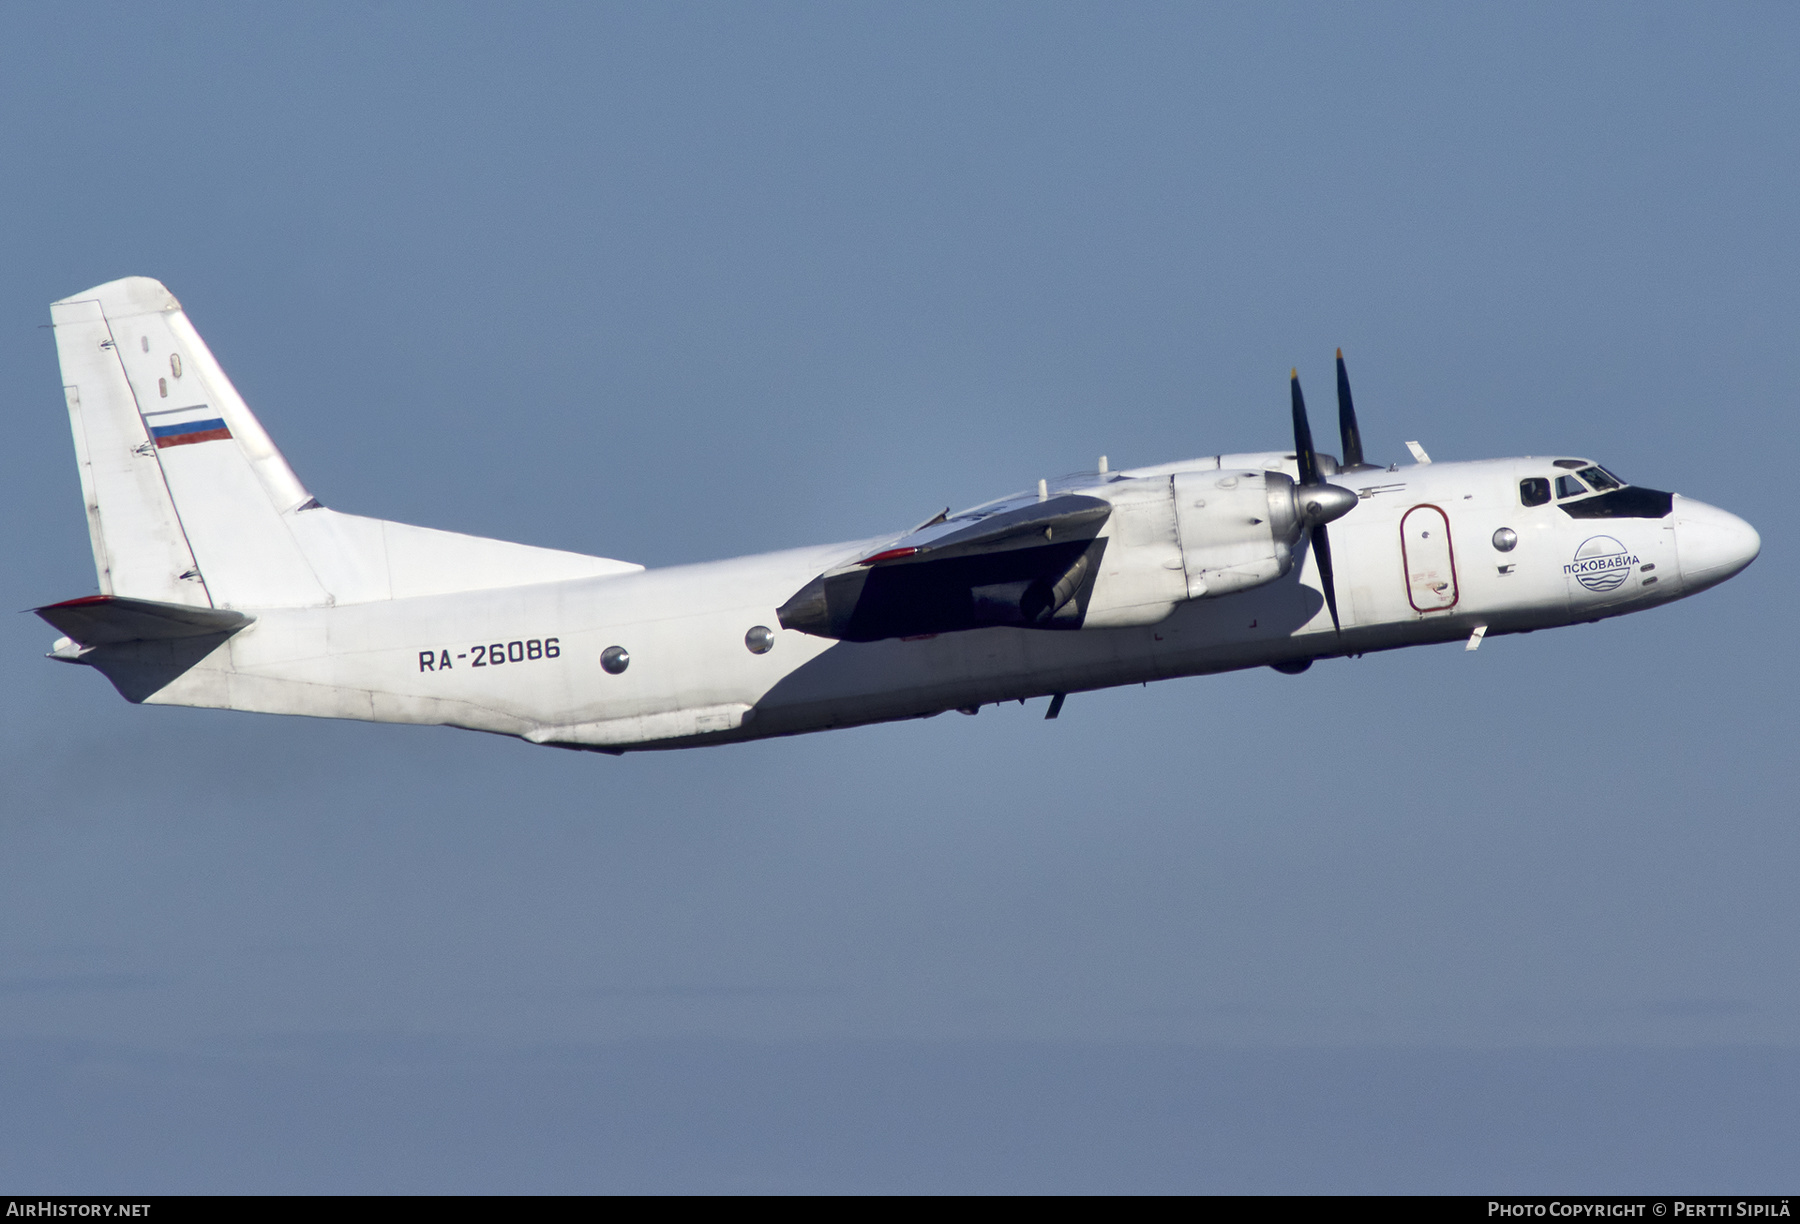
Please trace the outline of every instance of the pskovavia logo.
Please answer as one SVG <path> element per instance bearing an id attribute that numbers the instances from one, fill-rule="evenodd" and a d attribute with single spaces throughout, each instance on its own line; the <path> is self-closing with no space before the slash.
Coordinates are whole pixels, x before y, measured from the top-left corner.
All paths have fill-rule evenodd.
<path id="1" fill-rule="evenodd" d="M 1565 574 L 1574 575 L 1585 588 L 1598 592 L 1611 591 L 1623 584 L 1633 568 L 1639 564 L 1639 558 L 1629 552 L 1625 545 L 1613 537 L 1602 535 L 1589 538 L 1576 551 L 1573 563 L 1564 567 Z"/>

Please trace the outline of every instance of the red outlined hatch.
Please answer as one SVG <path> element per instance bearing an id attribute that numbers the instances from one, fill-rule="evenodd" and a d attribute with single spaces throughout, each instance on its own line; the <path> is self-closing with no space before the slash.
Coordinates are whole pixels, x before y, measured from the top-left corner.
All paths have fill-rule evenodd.
<path id="1" fill-rule="evenodd" d="M 1424 613 L 1447 610 L 1459 601 L 1459 593 L 1450 528 L 1447 516 L 1439 506 L 1423 504 L 1410 509 L 1401 521 L 1401 538 L 1409 601 L 1414 610 Z"/>

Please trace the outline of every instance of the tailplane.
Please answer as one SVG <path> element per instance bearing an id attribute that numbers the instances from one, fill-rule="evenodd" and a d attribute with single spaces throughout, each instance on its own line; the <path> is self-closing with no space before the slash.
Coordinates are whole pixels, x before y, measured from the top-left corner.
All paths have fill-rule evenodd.
<path id="1" fill-rule="evenodd" d="M 234 611 L 101 595 L 75 599 L 35 609 L 36 614 L 66 635 L 52 656 L 76 662 L 83 650 L 140 641 L 156 641 L 229 634 L 249 624 L 253 617 Z"/>
<path id="2" fill-rule="evenodd" d="M 151 278 L 116 280 L 51 305 L 101 595 L 165 605 L 224 608 L 324 606 L 632 572 L 636 564 L 340 514 L 320 506 L 297 478 L 166 287 Z"/>

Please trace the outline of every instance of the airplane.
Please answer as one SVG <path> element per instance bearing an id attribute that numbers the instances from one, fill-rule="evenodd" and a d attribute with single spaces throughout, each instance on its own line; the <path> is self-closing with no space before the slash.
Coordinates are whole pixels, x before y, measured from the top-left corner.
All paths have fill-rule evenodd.
<path id="1" fill-rule="evenodd" d="M 154 279 L 113 280 L 51 306 L 100 591 L 33 610 L 62 634 L 48 657 L 94 667 L 130 702 L 469 728 L 554 747 L 610 753 L 723 744 L 1050 698 L 1045 717 L 1057 718 L 1070 692 L 1265 666 L 1298 675 L 1317 659 L 1522 633 L 1634 613 L 1700 592 L 1737 574 L 1759 555 L 1760 537 L 1743 519 L 1697 500 L 1632 484 L 1590 459 L 1562 455 L 1435 463 L 1415 441 L 1409 465 L 1366 463 L 1342 351 L 1336 361 L 1342 459 L 1315 450 L 1297 372 L 1290 374 L 1293 450 L 1211 456 L 1115 472 L 1103 456 L 1094 468 L 876 538 L 663 568 L 360 517 L 322 506 L 300 482 L 168 290 Z"/>

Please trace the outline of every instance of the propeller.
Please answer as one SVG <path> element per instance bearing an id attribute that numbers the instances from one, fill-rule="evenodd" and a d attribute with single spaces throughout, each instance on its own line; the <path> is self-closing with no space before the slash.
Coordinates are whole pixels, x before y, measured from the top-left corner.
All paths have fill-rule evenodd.
<path id="1" fill-rule="evenodd" d="M 1343 469 L 1354 469 L 1366 466 L 1345 363 L 1341 347 L 1336 351 L 1336 369 L 1340 432 L 1343 452 L 1342 465 Z"/>
<path id="2" fill-rule="evenodd" d="M 1358 502 L 1358 495 L 1351 490 L 1327 483 L 1321 475 L 1296 368 L 1291 373 L 1291 393 L 1296 455 L 1300 478 L 1294 490 L 1294 502 L 1301 529 L 1310 531 L 1310 543 L 1316 559 L 1325 598 L 1336 631 L 1341 634 L 1327 524 L 1349 512 Z M 1349 422 L 1345 433 L 1347 453 L 1353 440 L 1360 459 L 1360 441 L 1356 435 L 1353 411 L 1349 409 L 1348 385 L 1339 355 L 1340 420 Z"/>

